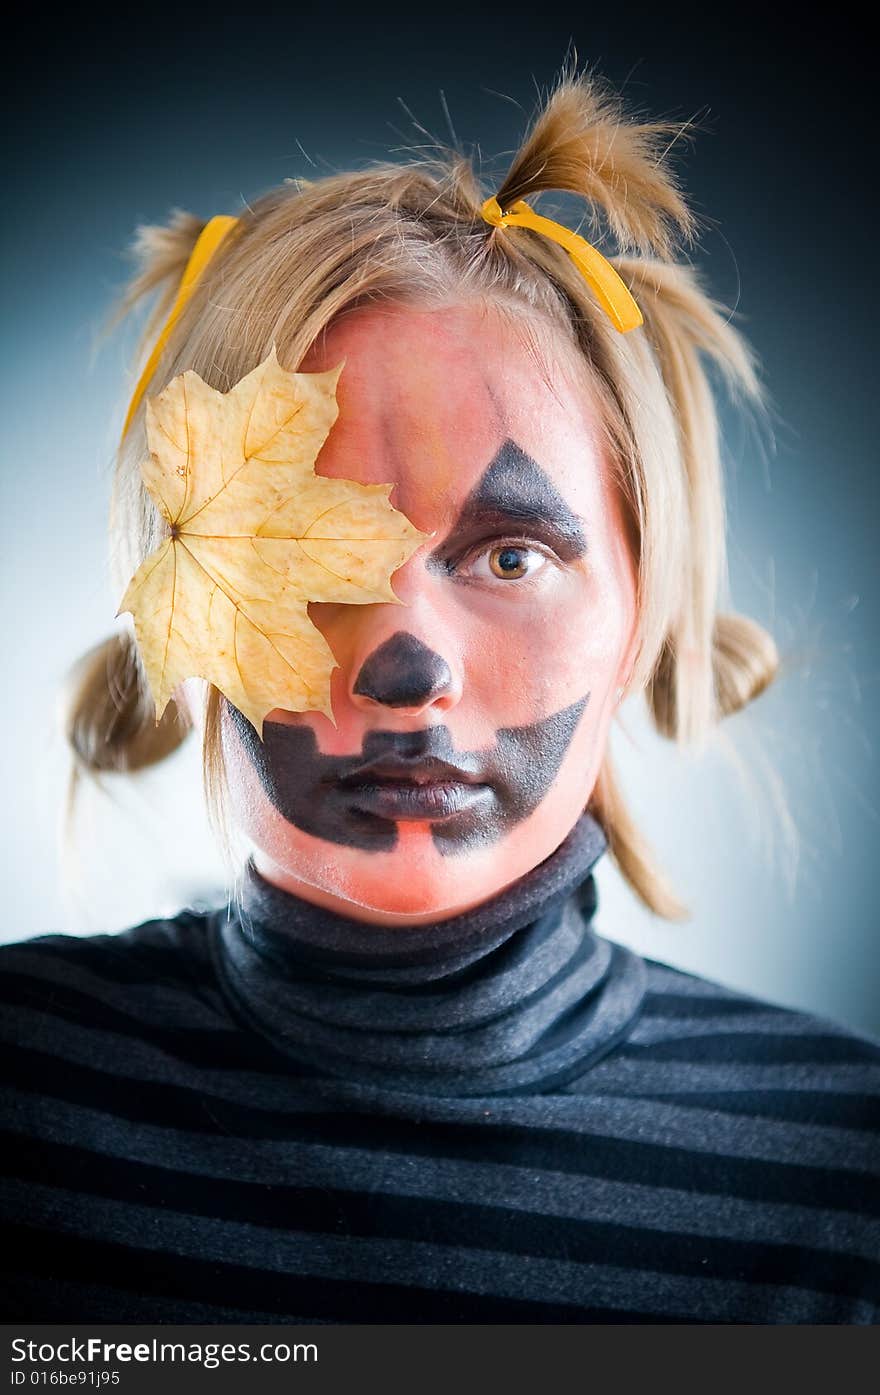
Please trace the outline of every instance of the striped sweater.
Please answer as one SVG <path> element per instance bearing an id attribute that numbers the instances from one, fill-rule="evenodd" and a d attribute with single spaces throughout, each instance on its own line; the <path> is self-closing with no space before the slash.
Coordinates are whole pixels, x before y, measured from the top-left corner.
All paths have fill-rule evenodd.
<path id="1" fill-rule="evenodd" d="M 880 1314 L 880 1044 L 819 1017 L 773 1005 L 635 954 L 596 933 L 594 865 L 606 846 L 599 824 L 586 814 L 557 851 L 516 884 L 469 912 L 406 932 L 370 926 L 311 905 L 265 882 L 250 864 L 242 896 L 221 909 L 192 909 L 112 935 L 45 935 L 0 948 L 2 1101 L 0 1303 L 3 1320 L 169 1323 L 876 1323 Z"/>

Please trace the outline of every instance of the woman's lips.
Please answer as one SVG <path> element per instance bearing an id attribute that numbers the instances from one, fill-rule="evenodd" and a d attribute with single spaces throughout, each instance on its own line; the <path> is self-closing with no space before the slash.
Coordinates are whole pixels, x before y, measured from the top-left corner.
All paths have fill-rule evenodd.
<path id="1" fill-rule="evenodd" d="M 439 819 L 448 818 L 469 808 L 490 794 L 489 785 L 445 779 L 417 783 L 411 780 L 369 777 L 365 775 L 358 781 L 348 781 L 343 785 L 337 785 L 337 791 L 353 806 L 365 812 L 392 819 Z"/>
<path id="2" fill-rule="evenodd" d="M 459 766 L 431 754 L 404 755 L 387 753 L 361 763 L 347 774 L 330 782 L 337 798 L 341 798 L 349 809 L 392 820 L 444 820 L 458 814 L 491 796 L 491 786 L 480 781 L 474 761 Z"/>

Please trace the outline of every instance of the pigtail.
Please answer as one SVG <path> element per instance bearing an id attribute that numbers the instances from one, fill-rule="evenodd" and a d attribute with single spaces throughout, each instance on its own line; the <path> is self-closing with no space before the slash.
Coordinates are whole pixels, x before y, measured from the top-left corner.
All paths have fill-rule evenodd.
<path id="1" fill-rule="evenodd" d="M 129 253 L 138 268 L 120 299 L 118 307 L 110 321 L 111 327 L 117 325 L 150 295 L 157 294 L 143 329 L 143 344 L 151 346 L 157 333 L 169 314 L 185 269 L 197 241 L 205 226 L 205 221 L 181 209 L 171 211 L 168 225 L 142 225 L 137 228 Z"/>
<path id="2" fill-rule="evenodd" d="M 667 257 L 678 239 L 691 240 L 695 229 L 695 219 L 679 191 L 677 180 L 666 157 L 673 141 L 688 135 L 682 123 L 634 121 L 625 117 L 619 97 L 595 77 L 577 78 L 564 69 L 495 195 L 502 211 L 516 201 L 544 191 L 561 190 L 576 193 L 586 200 L 594 212 L 601 212 L 620 252 L 637 251 Z"/>
<path id="3" fill-rule="evenodd" d="M 113 635 L 82 656 L 67 672 L 61 692 L 61 718 L 65 736 L 80 772 L 135 772 L 161 760 L 179 746 L 188 728 L 177 706 L 172 699 L 158 724 L 155 717 L 155 704 L 143 681 L 134 639 L 125 631 Z"/>
<path id="4" fill-rule="evenodd" d="M 772 683 L 779 669 L 779 654 L 774 640 L 766 630 L 748 617 L 738 614 L 719 614 L 716 619 L 713 635 L 713 671 L 718 712 L 721 717 L 726 717 L 742 709 L 757 697 Z"/>
<path id="5" fill-rule="evenodd" d="M 701 743 L 717 721 L 741 709 L 768 687 L 780 663 L 774 640 L 760 625 L 742 615 L 718 613 L 719 590 L 727 585 L 724 504 L 719 427 L 713 391 L 703 362 L 706 358 L 716 367 L 734 401 L 764 406 L 753 350 L 731 324 L 722 306 L 708 298 L 693 267 L 656 261 L 618 258 L 615 264 L 633 288 L 645 318 L 646 330 L 673 410 L 685 482 L 689 535 L 680 605 L 646 688 L 647 703 L 658 731 L 680 743 Z"/>

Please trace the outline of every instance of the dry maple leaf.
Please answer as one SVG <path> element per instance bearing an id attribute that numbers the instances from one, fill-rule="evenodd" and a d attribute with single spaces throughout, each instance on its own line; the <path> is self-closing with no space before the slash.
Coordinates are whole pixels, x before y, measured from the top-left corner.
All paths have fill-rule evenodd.
<path id="1" fill-rule="evenodd" d="M 116 615 L 130 611 L 159 721 L 176 686 L 184 679 L 200 676 L 216 686 L 252 722 L 261 737 L 264 715 L 274 708 L 323 711 L 333 722 L 329 679 L 336 662 L 331 649 L 306 612 L 309 601 L 363 604 L 381 602 L 403 603 L 391 588 L 390 577 L 429 535 L 418 530 L 387 500 L 392 484 L 370 484 L 316 475 L 313 464 L 339 412 L 334 392 L 344 363 L 321 373 L 290 373 L 279 364 L 274 346 L 268 358 L 224 395 L 188 370 L 146 403 L 149 456 L 141 467 L 145 485 L 170 528 L 170 535 L 147 557 L 129 583 Z"/>

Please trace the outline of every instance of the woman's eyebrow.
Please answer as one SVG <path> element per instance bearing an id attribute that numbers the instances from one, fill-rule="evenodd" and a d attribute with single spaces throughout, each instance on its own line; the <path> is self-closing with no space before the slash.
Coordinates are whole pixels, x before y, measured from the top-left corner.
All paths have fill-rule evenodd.
<path id="1" fill-rule="evenodd" d="M 565 562 L 574 560 L 586 553 L 587 543 L 580 520 L 536 461 L 518 446 L 516 442 L 508 438 L 503 443 L 476 485 L 467 497 L 442 546 L 436 549 L 429 560 L 440 555 L 457 536 L 488 524 L 526 524 L 550 544 Z"/>

